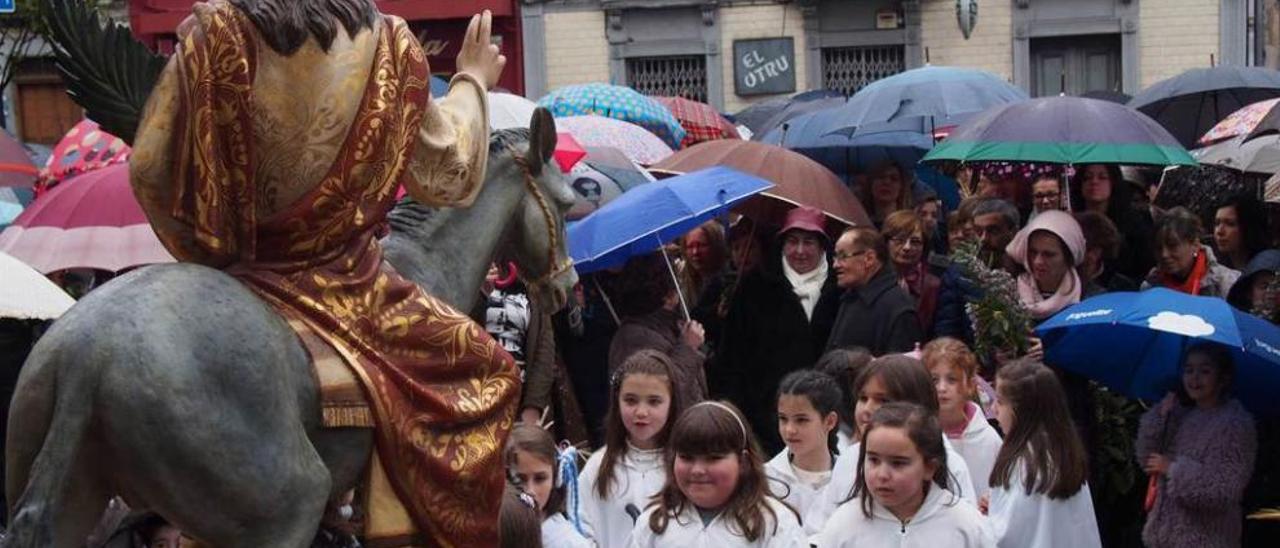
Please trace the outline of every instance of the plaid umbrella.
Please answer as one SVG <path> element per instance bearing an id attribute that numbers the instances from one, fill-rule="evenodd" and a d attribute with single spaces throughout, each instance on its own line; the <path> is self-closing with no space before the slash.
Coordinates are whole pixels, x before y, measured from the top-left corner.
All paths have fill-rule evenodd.
<path id="1" fill-rule="evenodd" d="M 681 143 L 681 147 L 685 148 L 701 142 L 724 139 L 739 139 L 740 137 L 735 126 L 726 119 L 710 105 L 680 97 L 653 97 L 653 99 L 667 108 L 687 132 L 685 137 Z"/>
<path id="2" fill-rule="evenodd" d="M 555 117 L 586 115 L 598 115 L 635 124 L 651 132 L 673 148 L 678 148 L 686 133 L 678 120 L 662 105 L 630 88 L 599 83 L 567 86 L 557 89 L 541 99 L 539 105 L 548 108 Z"/>

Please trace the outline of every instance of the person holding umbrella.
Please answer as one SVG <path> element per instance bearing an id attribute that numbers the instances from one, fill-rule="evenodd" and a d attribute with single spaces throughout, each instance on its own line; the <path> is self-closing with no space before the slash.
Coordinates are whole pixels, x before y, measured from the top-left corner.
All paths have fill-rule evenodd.
<path id="1" fill-rule="evenodd" d="M 1241 501 L 1253 470 L 1257 443 L 1253 416 L 1229 394 L 1235 371 L 1232 355 L 1222 346 L 1212 343 L 1198 343 L 1187 349 L 1181 370 L 1181 380 L 1176 393 L 1172 392 L 1142 417 L 1135 450 L 1144 469 L 1155 478 L 1153 492 L 1148 493 L 1149 514 L 1142 536 L 1144 543 L 1153 548 L 1178 547 L 1240 547 L 1242 531 Z"/>
<path id="2" fill-rule="evenodd" d="M 885 162 L 869 170 L 866 182 L 862 185 L 859 199 L 867 210 L 877 228 L 882 227 L 887 216 L 895 211 L 912 208 L 914 180 L 909 172 L 896 162 Z"/>
<path id="3" fill-rule="evenodd" d="M 1159 263 L 1148 275 L 1142 286 L 1143 290 L 1155 287 L 1165 287 L 1192 295 L 1219 297 L 1226 297 L 1231 287 L 1240 276 L 1239 272 L 1219 264 L 1210 248 L 1200 243 L 1202 230 L 1199 218 L 1185 208 L 1177 207 L 1170 210 L 1162 217 L 1155 233 L 1155 243 L 1159 250 Z"/>

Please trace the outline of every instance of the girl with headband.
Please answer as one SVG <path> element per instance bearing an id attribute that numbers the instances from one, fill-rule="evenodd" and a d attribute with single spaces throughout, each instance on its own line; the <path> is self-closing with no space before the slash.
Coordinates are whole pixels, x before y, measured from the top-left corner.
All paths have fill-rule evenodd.
<path id="1" fill-rule="evenodd" d="M 688 409 L 674 425 L 665 456 L 667 481 L 663 489 L 637 521 L 628 544 L 631 548 L 706 546 L 721 548 L 752 546 L 798 548 L 806 547 L 807 543 L 797 515 L 791 508 L 770 494 L 759 448 L 740 412 L 731 404 L 718 401 L 704 401 Z"/>

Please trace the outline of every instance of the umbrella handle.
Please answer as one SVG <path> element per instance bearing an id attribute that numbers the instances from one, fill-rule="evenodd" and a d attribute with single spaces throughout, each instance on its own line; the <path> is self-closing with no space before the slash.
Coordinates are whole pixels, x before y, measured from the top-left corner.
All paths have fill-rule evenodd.
<path id="1" fill-rule="evenodd" d="M 674 283 L 676 292 L 680 303 L 682 312 L 686 322 L 692 320 L 677 276 L 675 272 L 670 258 L 665 246 L 662 242 L 660 237 L 655 234 L 655 238 L 659 240 L 659 248 L 663 255 L 665 263 Z"/>

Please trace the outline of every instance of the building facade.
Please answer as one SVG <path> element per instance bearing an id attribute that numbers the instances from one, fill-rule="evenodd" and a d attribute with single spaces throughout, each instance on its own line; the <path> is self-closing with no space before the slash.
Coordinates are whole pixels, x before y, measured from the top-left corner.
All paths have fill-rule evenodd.
<path id="1" fill-rule="evenodd" d="M 1192 68 L 1212 65 L 1280 64 L 1280 13 L 1278 0 L 977 0 L 977 20 L 967 38 L 958 25 L 956 0 L 523 0 L 522 13 L 526 94 L 535 98 L 563 84 L 606 82 L 632 86 L 646 93 L 684 96 L 705 101 L 729 113 L 756 101 L 805 90 L 830 89 L 850 94 L 876 79 L 926 64 L 971 67 L 986 70 L 1011 81 L 1035 96 L 1106 91 L 1132 94 L 1150 84 Z"/>

